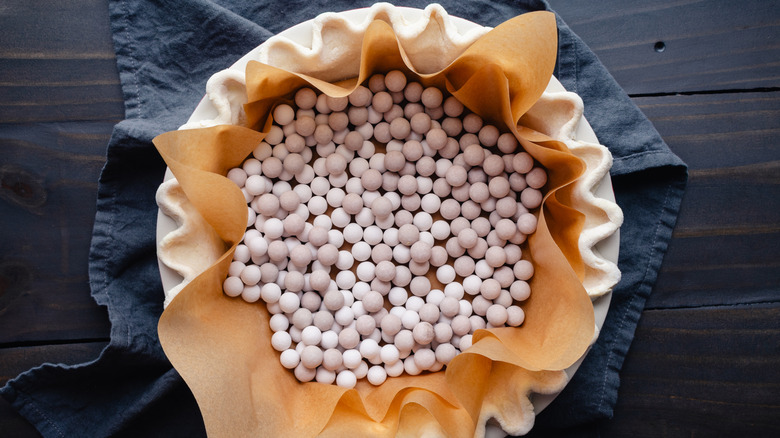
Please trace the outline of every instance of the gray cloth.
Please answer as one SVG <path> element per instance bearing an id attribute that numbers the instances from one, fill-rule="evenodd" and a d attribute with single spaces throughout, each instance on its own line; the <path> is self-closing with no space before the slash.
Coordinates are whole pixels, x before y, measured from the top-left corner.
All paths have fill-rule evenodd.
<path id="1" fill-rule="evenodd" d="M 93 297 L 101 305 L 107 306 L 112 326 L 110 344 L 96 361 L 75 366 L 45 364 L 20 375 L 0 390 L 3 396 L 46 437 L 99 436 L 201 436 L 205 434 L 201 417 L 191 393 L 167 360 L 158 342 L 156 327 L 162 308 L 163 296 L 155 254 L 156 190 L 166 168 L 150 141 L 153 137 L 182 125 L 203 96 L 206 80 L 272 35 L 321 13 L 370 6 L 368 1 L 193 1 L 113 0 L 109 2 L 112 29 L 127 117 L 114 128 L 100 182 L 89 270 Z M 566 389 L 538 418 L 533 435 L 598 435 L 598 421 L 610 417 L 617 398 L 619 372 L 645 302 L 652 289 L 675 222 L 686 179 L 686 169 L 582 41 L 559 19 L 559 56 L 556 75 L 565 87 L 584 98 L 587 118 L 602 143 L 609 147 L 616 159 L 612 174 L 616 199 L 624 211 L 619 264 L 624 277 L 613 293 L 610 312 L 598 341 Z M 441 1 L 448 13 L 491 27 L 527 11 L 549 9 L 543 1 Z M 424 8 L 425 2 L 407 1 L 403 5 Z"/>

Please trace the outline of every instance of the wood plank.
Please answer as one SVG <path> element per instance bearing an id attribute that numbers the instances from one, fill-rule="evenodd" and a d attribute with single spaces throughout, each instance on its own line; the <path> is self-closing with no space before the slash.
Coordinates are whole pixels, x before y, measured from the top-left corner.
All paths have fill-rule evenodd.
<path id="1" fill-rule="evenodd" d="M 31 2 L 20 0 L 4 1 L 0 22 L 3 34 L 0 38 L 0 93 L 3 97 L 0 107 L 0 123 L 51 122 L 118 119 L 124 118 L 124 107 L 109 25 L 107 1 L 101 0 L 77 0 L 65 2 L 50 0 Z"/>
<path id="2" fill-rule="evenodd" d="M 115 124 L 124 118 L 124 104 L 118 82 L 105 84 L 97 82 L 77 85 L 58 83 L 52 83 L 45 86 L 35 85 L 7 86 L 0 86 L 0 92 L 6 97 L 0 104 L 0 123 L 30 123 L 76 121 L 105 120 L 112 120 Z"/>
<path id="3" fill-rule="evenodd" d="M 776 436 L 780 431 L 780 358 L 776 341 L 780 333 L 776 323 L 780 315 L 780 303 L 771 304 L 645 311 L 637 328 L 635 339 L 621 372 L 621 385 L 614 418 L 606 423 L 606 437 L 635 436 L 639 437 L 674 436 Z"/>
<path id="4" fill-rule="evenodd" d="M 32 2 L 21 0 L 3 0 L 3 12 L 0 16 L 0 25 L 4 30 L 3 44 L 0 53 L 3 57 L 28 57 L 36 56 L 45 57 L 70 55 L 76 57 L 87 53 L 97 57 L 113 56 L 113 47 L 110 35 L 108 16 L 108 2 L 104 0 L 73 0 L 66 2 L 54 0 L 39 0 Z"/>
<path id="5" fill-rule="evenodd" d="M 684 209 L 681 210 L 676 231 L 680 236 L 692 236 L 708 234 L 728 234 L 737 233 L 742 234 L 778 231 L 777 224 L 780 224 L 780 180 L 778 176 L 780 161 L 773 161 L 760 165 L 741 166 L 711 175 L 702 175 L 692 172 L 689 178 L 689 182 L 684 199 Z"/>
<path id="6" fill-rule="evenodd" d="M 38 342 L 47 340 L 108 338 L 109 324 L 105 309 L 97 306 L 90 294 L 87 272 L 87 261 L 95 210 L 97 183 L 105 158 L 105 149 L 114 122 L 85 122 L 28 126 L 0 125 L 0 148 L 2 152 L 0 202 L 3 213 L 0 217 L 0 228 L 14 232 L 0 234 L 0 343 Z"/>
<path id="7" fill-rule="evenodd" d="M 776 147 L 780 134 L 780 92 L 763 92 L 759 93 L 736 93 L 689 95 L 635 98 L 634 102 L 653 123 L 671 149 L 689 165 L 693 178 L 707 175 L 696 171 L 725 167 L 736 167 L 780 160 L 780 150 Z"/>
<path id="8" fill-rule="evenodd" d="M 688 185 L 673 236 L 656 287 L 646 305 L 652 308 L 723 304 L 762 301 L 775 295 L 780 279 L 780 256 L 776 250 L 780 244 L 780 150 L 776 146 L 780 140 L 780 92 L 728 93 L 634 98 L 637 104 L 653 123 L 673 151 L 686 161 L 690 168 Z"/>
<path id="9" fill-rule="evenodd" d="M 622 86 L 631 94 L 767 87 L 778 87 L 780 80 L 775 73 L 780 47 L 759 43 L 778 35 L 778 14 L 769 2 L 689 2 L 673 1 L 626 5 L 618 1 L 591 3 L 558 0 L 550 3 L 572 27 L 597 53 Z M 51 1 L 30 3 L 16 0 L 5 9 L 13 13 L 0 15 L 0 22 L 7 40 L 0 47 L 0 93 L 8 97 L 0 106 L 0 121 L 44 121 L 57 119 L 92 120 L 110 114 L 113 119 L 121 117 L 123 107 L 110 36 L 106 3 L 99 0 L 81 0 L 63 3 Z M 652 46 L 661 39 L 667 43 L 667 49 L 660 53 L 653 51 Z M 74 104 L 74 96 L 81 96 L 95 105 Z M 710 50 L 711 46 L 730 49 Z M 618 47 L 613 41 L 622 41 Z"/>
<path id="10" fill-rule="evenodd" d="M 584 2 L 576 0 L 550 0 L 550 5 L 599 57 L 623 88 L 630 94 L 667 93 L 713 90 L 753 89 L 779 86 L 780 46 L 777 42 L 780 34 L 780 13 L 773 2 L 750 0 L 736 2 L 725 0 L 671 0 L 651 2 L 626 2 L 619 0 Z M 659 42 L 663 42 L 666 48 L 659 53 L 654 47 Z"/>
<path id="11" fill-rule="evenodd" d="M 780 284 L 780 261 L 776 251 L 780 244 L 780 232 L 747 234 L 721 234 L 683 237 L 675 236 L 671 242 L 655 287 L 645 307 L 651 309 L 763 302 L 769 300 L 777 300 L 780 295 L 776 287 Z"/>
<path id="12" fill-rule="evenodd" d="M 589 3 L 558 0 L 550 3 L 572 27 L 598 54 L 609 70 L 629 93 L 655 93 L 725 89 L 745 89 L 780 86 L 780 78 L 776 74 L 780 47 L 758 43 L 778 35 L 778 14 L 769 2 L 755 0 L 747 2 L 656 2 L 652 5 L 607 2 Z M 0 106 L 0 122 L 50 121 L 65 116 L 65 120 L 91 120 L 109 115 L 113 118 L 121 118 L 123 107 L 108 25 L 106 2 L 95 0 L 80 0 L 76 2 L 37 2 L 33 5 L 17 0 L 7 9 L 14 12 L 0 17 L 0 22 L 9 40 L 0 46 L 0 93 L 9 97 Z M 668 47 L 660 54 L 651 48 L 658 41 L 665 41 Z M 84 101 L 74 105 L 76 96 L 85 97 Z"/>
<path id="13" fill-rule="evenodd" d="M 777 371 L 780 359 L 773 342 L 778 337 L 778 329 L 774 323 L 780 315 L 780 306 L 762 306 L 646 311 L 637 329 L 636 338 L 622 372 L 622 384 L 614 418 L 605 423 L 606 433 L 602 436 L 624 436 L 628 433 L 641 437 L 711 434 L 716 432 L 766 434 L 780 432 L 780 417 L 776 414 L 780 406 L 780 376 Z M 1 363 L 12 363 L 15 370 L 23 370 L 45 361 L 78 363 L 92 358 L 103 348 L 101 343 L 90 344 L 32 347 L 4 350 Z M 23 430 L 24 422 L 11 410 L 0 405 L 0 425 L 16 424 L 12 430 Z M 16 371 L 8 372 L 4 368 L 0 376 L 14 375 Z M 14 436 L 36 436 L 31 429 L 27 433 Z"/>

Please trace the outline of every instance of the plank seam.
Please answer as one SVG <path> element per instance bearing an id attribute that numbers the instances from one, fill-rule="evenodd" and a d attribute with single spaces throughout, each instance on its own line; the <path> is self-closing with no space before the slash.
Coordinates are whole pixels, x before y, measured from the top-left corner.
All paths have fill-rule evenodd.
<path id="1" fill-rule="evenodd" d="M 4 349 L 32 347 L 78 344 L 93 343 L 100 343 L 109 342 L 111 338 L 105 337 L 106 338 L 101 337 L 99 338 L 81 338 L 71 339 L 49 340 L 12 341 L 0 343 L 0 350 Z"/>
<path id="2" fill-rule="evenodd" d="M 747 303 L 700 304 L 693 305 L 682 305 L 666 307 L 646 307 L 644 312 L 660 311 L 675 310 L 698 309 L 712 309 L 723 308 L 746 307 L 769 305 L 776 305 L 780 304 L 780 299 L 776 300 L 765 300 Z"/>
<path id="3" fill-rule="evenodd" d="M 660 97 L 677 96 L 681 95 L 686 96 L 716 94 L 737 94 L 746 93 L 769 92 L 773 92 L 780 91 L 780 87 L 757 87 L 759 88 L 737 89 L 700 90 L 696 91 L 666 92 L 648 93 L 639 93 L 629 94 L 629 97 L 633 98 L 656 97 Z"/>

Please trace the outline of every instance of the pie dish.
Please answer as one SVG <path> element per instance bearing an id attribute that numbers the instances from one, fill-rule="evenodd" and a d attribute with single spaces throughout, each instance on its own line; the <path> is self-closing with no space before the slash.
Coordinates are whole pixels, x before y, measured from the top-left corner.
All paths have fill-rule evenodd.
<path id="1" fill-rule="evenodd" d="M 289 29 L 255 49 L 228 69 L 215 75 L 207 86 L 207 94 L 182 129 L 191 129 L 221 125 L 243 125 L 247 120 L 241 106 L 247 101 L 244 70 L 251 59 L 287 70 L 303 73 L 327 81 L 334 81 L 346 76 L 342 69 L 354 70 L 355 66 L 345 65 L 341 60 L 356 58 L 351 42 L 358 41 L 370 22 L 377 19 L 390 23 L 413 63 L 421 73 L 436 72 L 445 67 L 491 29 L 448 15 L 440 6 L 434 5 L 422 10 L 379 4 L 371 8 L 323 15 Z M 587 172 L 574 183 L 573 203 L 586 217 L 578 245 L 584 268 L 582 284 L 593 301 L 594 317 L 597 328 L 602 325 L 609 306 L 610 292 L 621 276 L 617 267 L 618 231 L 623 215 L 614 202 L 608 171 L 611 165 L 611 155 L 598 141 L 582 115 L 582 101 L 575 95 L 566 91 L 552 76 L 545 92 L 521 120 L 524 125 L 566 144 L 570 151 L 587 165 Z M 226 245 L 189 201 L 170 171 L 158 192 L 158 252 L 167 305 L 194 279 L 216 262 L 226 249 Z M 533 411 L 540 412 L 563 386 L 559 386 L 553 393 L 532 395 Z M 524 433 L 530 425 L 505 425 L 509 433 Z M 571 378 L 585 355 L 565 370 L 567 378 Z M 328 47 L 348 47 L 339 53 L 328 53 Z M 431 50 L 441 50 L 436 56 L 430 56 Z"/>

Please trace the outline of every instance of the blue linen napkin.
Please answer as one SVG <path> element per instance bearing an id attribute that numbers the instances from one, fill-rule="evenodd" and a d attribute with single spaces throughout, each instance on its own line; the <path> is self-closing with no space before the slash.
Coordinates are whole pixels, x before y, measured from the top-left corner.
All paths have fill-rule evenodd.
<path id="1" fill-rule="evenodd" d="M 95 361 L 74 366 L 45 364 L 20 375 L 0 390 L 1 394 L 46 437 L 98 436 L 204 436 L 205 432 L 198 408 L 189 390 L 167 360 L 158 342 L 156 326 L 162 310 L 163 294 L 156 261 L 155 232 L 157 209 L 153 196 L 166 168 L 150 141 L 154 136 L 181 126 L 204 94 L 206 80 L 272 35 L 324 12 L 371 6 L 371 1 L 317 0 L 274 2 L 266 0 L 169 0 L 109 0 L 111 23 L 127 118 L 116 126 L 108 147 L 106 164 L 100 179 L 89 271 L 93 297 L 101 305 L 107 306 L 112 326 L 110 344 Z M 610 417 L 616 401 L 620 370 L 644 304 L 651 291 L 672 231 L 687 177 L 685 164 L 670 151 L 657 132 L 621 89 L 590 50 L 559 18 L 559 59 L 554 73 L 565 87 L 584 98 L 586 116 L 600 140 L 615 156 L 612 174 L 616 200 L 624 211 L 619 264 L 624 277 L 613 293 L 610 311 L 599 339 L 566 389 L 538 418 L 532 435 L 597 436 L 599 421 Z M 446 0 L 440 2 L 449 13 L 492 27 L 520 13 L 550 8 L 541 0 L 474 2 Z M 390 2 L 423 9 L 425 1 Z"/>

